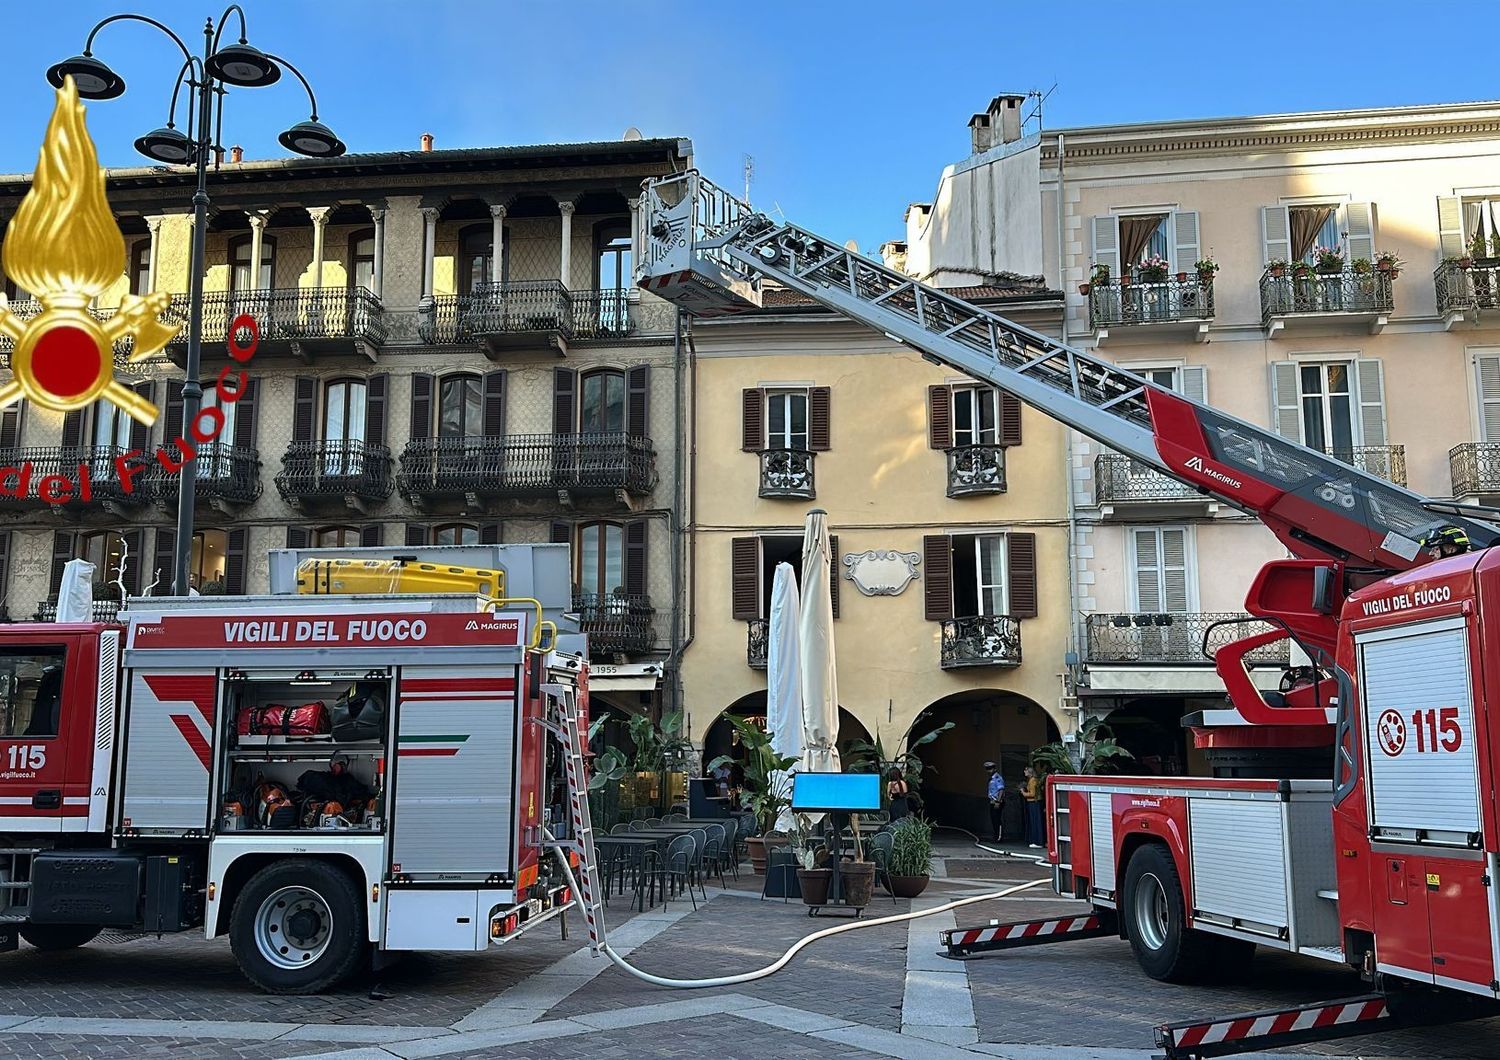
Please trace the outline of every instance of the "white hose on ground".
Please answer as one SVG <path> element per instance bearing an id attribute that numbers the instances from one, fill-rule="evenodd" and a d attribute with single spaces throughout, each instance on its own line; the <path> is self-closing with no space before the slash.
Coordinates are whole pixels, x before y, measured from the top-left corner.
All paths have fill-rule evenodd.
<path id="1" fill-rule="evenodd" d="M 1044 878 L 994 892 L 968 897 L 928 909 L 866 920 L 858 920 L 815 932 L 800 939 L 774 962 L 759 969 L 733 975 L 697 980 L 672 979 L 654 975 L 634 967 L 608 945 L 607 940 L 600 949 L 615 965 L 628 974 L 654 985 L 682 989 L 699 989 L 732 986 L 765 978 L 784 968 L 798 952 L 813 942 L 849 931 L 918 919 L 976 903 L 998 899 L 1049 882 Z M 565 853 L 558 846 L 553 849 L 574 896 L 575 903 L 582 904 L 582 894 Z M 551 843 L 555 838 L 544 828 L 543 837 Z"/>
<path id="2" fill-rule="evenodd" d="M 970 831 L 957 826 L 940 825 L 935 826 L 935 830 L 950 830 L 960 832 L 970 837 L 973 841 L 973 845 L 984 851 L 1016 860 L 1035 864 L 1050 867 L 1050 863 L 1045 860 L 1045 855 L 1032 855 L 1028 853 L 1019 853 L 988 846 L 979 841 L 979 837 Z"/>

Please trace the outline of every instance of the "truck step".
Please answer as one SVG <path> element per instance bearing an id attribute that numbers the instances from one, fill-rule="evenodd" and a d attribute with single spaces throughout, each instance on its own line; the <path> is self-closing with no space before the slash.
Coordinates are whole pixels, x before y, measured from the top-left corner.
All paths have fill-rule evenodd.
<path id="1" fill-rule="evenodd" d="M 1338 946 L 1302 946 L 1296 951 L 1300 954 L 1335 963 L 1341 964 L 1345 962 L 1345 955 L 1343 949 Z"/>

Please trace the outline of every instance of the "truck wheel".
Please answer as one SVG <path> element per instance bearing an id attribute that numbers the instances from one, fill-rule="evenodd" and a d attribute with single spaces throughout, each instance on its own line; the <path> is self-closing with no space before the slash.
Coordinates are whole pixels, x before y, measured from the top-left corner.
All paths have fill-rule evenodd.
<path id="1" fill-rule="evenodd" d="M 65 951 L 83 946 L 100 934 L 102 927 L 95 925 L 61 924 L 26 924 L 19 928 L 20 937 L 39 951 L 48 952 Z"/>
<path id="2" fill-rule="evenodd" d="M 310 859 L 287 859 L 268 866 L 256 873 L 238 894 L 232 910 L 229 933 L 232 950 L 244 975 L 259 988 L 271 994 L 316 994 L 335 987 L 349 977 L 359 965 L 367 949 L 362 892 L 349 874 L 324 862 Z"/>
<path id="3" fill-rule="evenodd" d="M 1161 981 L 1182 982 L 1201 979 L 1208 973 L 1235 975 L 1243 971 L 1254 949 L 1253 944 L 1187 929 L 1184 895 L 1173 859 L 1164 846 L 1153 843 L 1138 848 L 1128 863 L 1125 878 L 1124 901 L 1120 911 L 1136 959 L 1148 976 Z"/>

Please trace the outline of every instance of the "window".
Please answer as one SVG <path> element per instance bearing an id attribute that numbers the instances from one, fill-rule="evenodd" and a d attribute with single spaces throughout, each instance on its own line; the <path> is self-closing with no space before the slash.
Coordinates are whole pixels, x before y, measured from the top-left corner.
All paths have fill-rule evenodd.
<path id="1" fill-rule="evenodd" d="M 346 547 L 359 546 L 361 542 L 361 536 L 358 528 L 351 526 L 330 526 L 316 529 L 313 534 L 314 543 L 315 547 L 323 548 L 330 547 Z"/>
<path id="2" fill-rule="evenodd" d="M 625 429 L 626 393 L 625 376 L 623 372 L 611 369 L 591 372 L 584 375 L 581 380 L 581 392 L 579 432 L 584 433 L 622 433 Z"/>
<path id="3" fill-rule="evenodd" d="M 208 384 L 203 387 L 200 409 L 217 408 L 223 416 L 224 425 L 215 441 L 198 447 L 197 478 L 226 479 L 232 477 L 234 469 L 231 451 L 235 434 L 235 420 L 238 401 L 221 401 L 216 385 Z"/>
<path id="4" fill-rule="evenodd" d="M 44 739 L 58 736 L 67 650 L 63 647 L 29 647 L 0 649 L 0 738 Z M 0 761 L 0 767 L 15 766 L 14 762 Z"/>
<path id="5" fill-rule="evenodd" d="M 759 537 L 761 557 L 760 585 L 761 589 L 760 617 L 769 619 L 770 615 L 776 568 L 783 563 L 791 565 L 797 585 L 801 585 L 802 571 L 801 567 L 803 540 L 801 536 L 767 536 Z"/>
<path id="6" fill-rule="evenodd" d="M 190 557 L 189 577 L 190 585 L 204 595 L 219 595 L 225 592 L 225 569 L 228 544 L 228 533 L 222 530 L 202 530 L 195 532 Z"/>
<path id="7" fill-rule="evenodd" d="M 624 586 L 624 537 L 622 525 L 613 523 L 595 522 L 582 525 L 579 530 L 579 559 L 578 586 L 581 593 L 604 596 L 612 594 Z"/>
<path id="8" fill-rule="evenodd" d="M 597 263 L 596 288 L 602 292 L 629 292 L 633 286 L 631 233 L 629 220 L 606 222 L 596 229 Z"/>
<path id="9" fill-rule="evenodd" d="M 479 529 L 477 525 L 457 523 L 436 525 L 431 532 L 431 544 L 440 546 L 469 545 L 479 544 Z"/>
<path id="10" fill-rule="evenodd" d="M 491 282 L 493 263 L 493 229 L 491 224 L 468 226 L 461 231 L 458 273 L 459 295 L 472 294 L 476 287 Z"/>
<path id="11" fill-rule="evenodd" d="M 1342 249 L 1344 241 L 1340 228 L 1340 219 L 1337 204 L 1310 206 L 1294 206 L 1288 208 L 1289 224 L 1292 241 L 1292 260 L 1315 263 L 1318 248 Z"/>
<path id="12" fill-rule="evenodd" d="M 97 600 L 119 600 L 119 592 L 116 580 L 120 574 L 120 564 L 124 550 L 122 535 L 113 531 L 101 531 L 79 535 L 75 556 L 92 563 L 95 569 L 93 577 L 94 595 Z M 143 561 L 138 554 L 132 557 L 132 566 L 139 566 Z"/>
<path id="13" fill-rule="evenodd" d="M 1304 444 L 1326 453 L 1344 454 L 1346 459 L 1352 456 L 1356 438 L 1355 406 L 1350 383 L 1350 365 L 1347 361 L 1316 364 L 1301 364 L 1299 374 Z"/>
<path id="14" fill-rule="evenodd" d="M 953 443 L 955 447 L 998 444 L 998 392 L 992 387 L 955 387 L 952 392 L 953 404 Z"/>
<path id="15" fill-rule="evenodd" d="M 366 385 L 362 380 L 336 380 L 328 383 L 325 394 L 323 429 L 323 440 L 331 442 L 361 442 L 365 439 Z"/>
<path id="16" fill-rule="evenodd" d="M 349 286 L 373 292 L 375 288 L 374 275 L 375 245 L 375 236 L 373 227 L 356 231 L 349 236 L 347 274 Z"/>
<path id="17" fill-rule="evenodd" d="M 1191 540 L 1188 530 L 1182 527 L 1140 527 L 1131 529 L 1130 559 L 1132 570 L 1131 594 L 1133 611 L 1140 613 L 1187 613 L 1197 609 L 1189 559 Z"/>
<path id="18" fill-rule="evenodd" d="M 443 378 L 439 384 L 439 412 L 437 428 L 439 438 L 460 438 L 481 436 L 483 432 L 483 398 L 480 378 L 476 376 L 461 375 Z"/>
<path id="19" fill-rule="evenodd" d="M 809 450 L 808 429 L 808 391 L 800 390 L 771 390 L 766 392 L 767 410 L 767 448 L 805 451 Z"/>
<path id="20" fill-rule="evenodd" d="M 131 247 L 128 277 L 130 295 L 143 296 L 150 291 L 151 242 L 149 238 L 135 242 Z"/>
<path id="21" fill-rule="evenodd" d="M 952 577 L 953 612 L 956 617 L 1005 615 L 1009 613 L 1009 591 L 1007 575 L 1007 542 L 1004 534 L 983 534 L 979 535 L 953 535 L 952 540 Z"/>
<path id="22" fill-rule="evenodd" d="M 90 459 L 90 472 L 96 479 L 112 480 L 116 477 L 115 456 L 130 450 L 134 422 L 122 409 L 108 401 L 101 400 L 94 403 L 89 420 L 89 427 L 93 452 Z"/>
<path id="23" fill-rule="evenodd" d="M 230 254 L 231 266 L 230 285 L 231 291 L 244 292 L 251 290 L 251 268 L 252 238 L 249 233 L 234 237 L 230 242 Z M 274 236 L 265 235 L 262 240 L 259 274 L 254 287 L 258 290 L 270 290 L 273 286 L 276 243 Z"/>

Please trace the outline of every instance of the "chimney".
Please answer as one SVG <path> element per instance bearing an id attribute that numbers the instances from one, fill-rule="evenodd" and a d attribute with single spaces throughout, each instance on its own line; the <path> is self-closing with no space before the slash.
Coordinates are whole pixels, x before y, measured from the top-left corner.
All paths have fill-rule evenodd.
<path id="1" fill-rule="evenodd" d="M 987 115 L 993 134 L 998 134 L 997 144 L 1007 144 L 1021 139 L 1021 127 L 1022 107 L 1026 98 L 1024 94 L 1000 94 L 991 101 L 987 110 Z"/>
<path id="2" fill-rule="evenodd" d="M 432 133 L 423 133 L 421 137 L 421 151 L 425 153 L 433 151 L 434 138 Z"/>
<path id="3" fill-rule="evenodd" d="M 214 159 L 216 168 L 223 163 L 225 155 L 224 149 L 220 146 L 215 145 L 213 148 Z"/>
<path id="4" fill-rule="evenodd" d="M 237 165 L 243 161 L 243 148 L 239 145 L 235 145 L 230 148 L 230 162 Z"/>
<path id="5" fill-rule="evenodd" d="M 977 113 L 972 116 L 969 122 L 969 127 L 971 131 L 971 153 L 975 155 L 981 154 L 994 146 L 993 131 L 989 115 L 984 113 Z"/>

